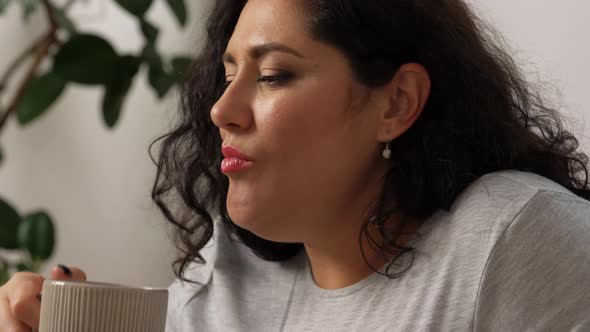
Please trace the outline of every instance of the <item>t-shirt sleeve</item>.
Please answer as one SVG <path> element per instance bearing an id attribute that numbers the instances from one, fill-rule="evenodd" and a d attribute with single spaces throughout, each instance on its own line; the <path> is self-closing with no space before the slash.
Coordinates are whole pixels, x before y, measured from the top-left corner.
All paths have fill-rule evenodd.
<path id="1" fill-rule="evenodd" d="M 543 191 L 536 194 L 524 207 L 501 235 L 491 252 L 482 276 L 475 310 L 474 331 L 590 331 L 590 202 L 572 195 L 547 191 Z"/>

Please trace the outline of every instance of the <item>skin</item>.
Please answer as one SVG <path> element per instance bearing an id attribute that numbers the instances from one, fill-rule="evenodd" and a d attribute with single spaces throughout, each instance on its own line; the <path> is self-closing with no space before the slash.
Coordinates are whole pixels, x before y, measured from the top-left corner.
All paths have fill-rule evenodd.
<path id="1" fill-rule="evenodd" d="M 229 174 L 228 213 L 235 223 L 263 238 L 275 241 L 303 243 L 310 262 L 315 283 L 321 288 L 334 289 L 348 286 L 362 280 L 373 272 L 362 258 L 358 240 L 360 228 L 368 219 L 380 193 L 384 176 L 391 162 L 395 162 L 395 154 L 388 162 L 381 155 L 385 142 L 394 139 L 410 128 L 422 111 L 430 90 L 430 79 L 425 69 L 418 64 L 404 64 L 389 83 L 379 88 L 369 88 L 356 81 L 347 59 L 338 49 L 313 39 L 304 26 L 304 12 L 295 1 L 271 0 L 250 0 L 244 9 L 227 47 L 224 59 L 228 87 L 211 111 L 211 118 L 219 129 L 224 145 L 232 145 L 254 160 L 252 167 L 238 173 Z M 366 248 L 367 258 L 373 267 L 379 268 L 389 259 Z M 287 46 L 291 51 L 286 51 L 275 45 Z M 396 224 L 393 216 L 388 224 Z M 418 226 L 415 222 L 408 231 Z"/>
<path id="2" fill-rule="evenodd" d="M 13 275 L 9 281 L 0 288 L 0 332 L 21 332 L 30 331 L 31 328 L 39 330 L 41 303 L 38 297 L 41 292 L 45 278 L 40 275 L 29 272 L 18 272 Z M 87 280 L 85 272 L 76 267 L 70 267 L 72 274 L 71 276 L 66 275 L 63 270 L 56 266 L 51 270 L 49 278 L 55 280 L 64 280 L 83 281 Z"/>

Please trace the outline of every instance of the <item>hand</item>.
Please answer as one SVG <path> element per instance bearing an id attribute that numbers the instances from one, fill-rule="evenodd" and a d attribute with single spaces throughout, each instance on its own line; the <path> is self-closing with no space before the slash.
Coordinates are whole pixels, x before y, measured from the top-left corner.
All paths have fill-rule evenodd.
<path id="1" fill-rule="evenodd" d="M 10 280 L 0 288 L 0 332 L 28 332 L 32 329 L 38 329 L 40 321 L 41 293 L 43 283 L 45 279 L 40 275 L 29 272 L 18 272 L 12 276 Z M 63 269 L 57 266 L 51 270 L 51 279 L 58 280 L 63 280 L 86 281 L 86 275 L 83 271 L 75 267 Z M 65 272 L 69 272 L 69 275 Z"/>

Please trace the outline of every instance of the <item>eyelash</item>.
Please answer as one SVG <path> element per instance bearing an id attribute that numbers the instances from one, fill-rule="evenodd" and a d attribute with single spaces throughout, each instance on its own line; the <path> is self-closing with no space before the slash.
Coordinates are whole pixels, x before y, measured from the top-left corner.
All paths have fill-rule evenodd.
<path id="1" fill-rule="evenodd" d="M 290 73 L 282 73 L 277 75 L 262 76 L 256 81 L 265 83 L 270 86 L 275 86 L 283 84 L 287 82 L 292 78 L 292 74 Z"/>
<path id="2" fill-rule="evenodd" d="M 257 79 L 257 82 L 261 83 L 265 83 L 267 85 L 271 87 L 275 87 L 286 83 L 291 79 L 293 75 L 290 73 L 283 73 L 276 75 L 272 75 L 262 76 Z M 230 85 L 232 81 L 225 81 L 224 84 L 224 89 L 225 89 Z"/>

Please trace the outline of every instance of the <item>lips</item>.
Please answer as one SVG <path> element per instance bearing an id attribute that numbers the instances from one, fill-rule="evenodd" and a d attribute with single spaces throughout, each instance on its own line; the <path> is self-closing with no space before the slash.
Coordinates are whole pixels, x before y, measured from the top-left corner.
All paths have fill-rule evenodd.
<path id="1" fill-rule="evenodd" d="M 222 153 L 225 158 L 221 161 L 221 170 L 224 174 L 228 174 L 235 173 L 242 171 L 252 166 L 253 162 L 251 158 L 241 152 L 236 148 L 230 145 L 222 147 Z"/>
<path id="2" fill-rule="evenodd" d="M 232 146 L 228 145 L 223 147 L 222 148 L 222 153 L 224 157 L 229 158 L 238 158 L 245 161 L 252 161 L 251 158 L 250 158 L 241 152 L 236 148 Z"/>

